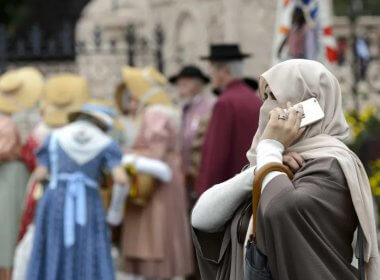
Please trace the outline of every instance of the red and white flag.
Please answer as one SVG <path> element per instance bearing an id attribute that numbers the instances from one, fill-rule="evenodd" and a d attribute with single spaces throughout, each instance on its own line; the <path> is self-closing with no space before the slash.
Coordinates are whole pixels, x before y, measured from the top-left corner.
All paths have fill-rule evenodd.
<path id="1" fill-rule="evenodd" d="M 302 58 L 318 60 L 326 64 L 332 64 L 336 62 L 337 58 L 337 48 L 335 39 L 333 35 L 332 21 L 333 11 L 331 0 L 278 0 L 277 18 L 275 30 L 275 36 L 273 48 L 273 64 L 277 63 L 281 61 L 293 58 Z"/>

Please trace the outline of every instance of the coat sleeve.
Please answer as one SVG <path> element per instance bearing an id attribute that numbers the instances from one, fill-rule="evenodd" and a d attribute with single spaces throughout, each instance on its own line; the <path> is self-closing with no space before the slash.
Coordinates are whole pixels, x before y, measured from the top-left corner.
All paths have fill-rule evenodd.
<path id="1" fill-rule="evenodd" d="M 236 210 L 252 193 L 252 186 L 254 174 L 253 173 L 254 167 L 251 167 L 232 178 L 224 182 L 214 186 L 203 193 L 197 202 L 193 209 L 191 218 L 192 226 L 195 228 L 204 232 L 216 232 L 224 228 L 226 224 L 231 218 Z"/>
<path id="2" fill-rule="evenodd" d="M 197 183 L 197 192 L 199 195 L 212 186 L 228 179 L 225 174 L 228 169 L 229 165 L 228 159 L 230 158 L 230 150 L 233 139 L 233 120 L 234 116 L 231 104 L 225 101 L 219 101 L 214 107 L 213 112 L 202 150 L 202 154 L 201 167 Z"/>

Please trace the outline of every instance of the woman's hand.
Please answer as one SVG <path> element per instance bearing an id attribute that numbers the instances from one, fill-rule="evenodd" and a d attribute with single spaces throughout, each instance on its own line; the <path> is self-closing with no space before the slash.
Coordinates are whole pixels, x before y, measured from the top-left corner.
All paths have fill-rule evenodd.
<path id="1" fill-rule="evenodd" d="M 304 163 L 304 159 L 297 153 L 293 152 L 288 153 L 284 154 L 283 159 L 283 163 L 290 168 L 293 173 L 295 173 L 301 168 Z"/>
<path id="2" fill-rule="evenodd" d="M 126 172 L 123 167 L 119 166 L 116 166 L 112 171 L 112 175 L 114 182 L 114 183 L 122 185 L 126 185 L 130 183 L 129 181 L 129 177 L 127 176 Z"/>
<path id="3" fill-rule="evenodd" d="M 32 178 L 37 182 L 41 182 L 47 179 L 48 179 L 49 176 L 47 168 L 43 166 L 38 166 L 35 170 L 32 175 Z"/>
<path id="4" fill-rule="evenodd" d="M 278 141 L 284 145 L 285 149 L 293 144 L 301 135 L 304 131 L 304 128 L 300 128 L 303 112 L 302 106 L 298 107 L 297 110 L 292 107 L 290 102 L 288 102 L 287 112 L 284 111 L 284 109 L 278 107 L 274 109 L 269 113 L 270 117 L 269 121 L 261 137 L 261 140 L 268 139 L 272 139 Z"/>

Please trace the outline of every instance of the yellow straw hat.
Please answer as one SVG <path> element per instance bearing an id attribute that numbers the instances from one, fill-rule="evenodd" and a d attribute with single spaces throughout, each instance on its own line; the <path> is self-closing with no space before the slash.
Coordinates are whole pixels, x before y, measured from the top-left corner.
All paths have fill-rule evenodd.
<path id="1" fill-rule="evenodd" d="M 121 106 L 122 102 L 122 97 L 126 89 L 129 94 L 138 100 L 141 106 L 156 104 L 170 105 L 171 103 L 170 97 L 167 94 L 164 89 L 164 87 L 167 83 L 167 79 L 159 72 L 152 67 L 140 68 L 131 67 L 127 66 L 122 69 L 123 83 L 118 85 L 115 91 L 115 101 L 120 111 L 123 111 Z"/>
<path id="2" fill-rule="evenodd" d="M 44 81 L 43 76 L 36 68 L 30 67 L 24 67 L 14 70 L 10 70 L 3 74 L 0 78 L 0 111 L 6 113 L 13 113 L 34 107 L 37 103 L 42 93 L 43 89 Z"/>
<path id="3" fill-rule="evenodd" d="M 89 93 L 87 81 L 78 75 L 74 74 L 61 74 L 53 77 L 48 80 L 45 85 L 43 103 L 42 108 L 44 121 L 48 125 L 54 127 L 58 127 L 68 123 L 68 115 L 73 112 L 79 110 L 83 104 L 85 104 L 88 99 Z"/>

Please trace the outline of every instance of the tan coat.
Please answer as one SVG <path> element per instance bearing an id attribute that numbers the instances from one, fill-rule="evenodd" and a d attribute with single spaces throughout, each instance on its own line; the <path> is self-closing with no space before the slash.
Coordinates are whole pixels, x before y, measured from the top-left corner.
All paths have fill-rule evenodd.
<path id="1" fill-rule="evenodd" d="M 358 279 L 358 272 L 351 264 L 353 253 L 351 244 L 358 221 L 344 174 L 336 159 L 329 157 L 309 160 L 297 172 L 291 182 L 285 175 L 279 175 L 266 185 L 260 200 L 257 218 L 257 242 L 259 250 L 267 256 L 273 280 L 292 280 L 297 279 L 320 280 L 340 279 L 351 280 Z M 251 197 L 251 193 L 247 193 L 247 197 L 243 197 L 240 205 L 232 217 L 224 227 L 224 231 L 217 233 L 206 233 L 195 230 L 194 239 L 202 280 L 244 280 L 243 267 L 244 261 L 243 244 L 238 243 L 237 234 L 241 228 L 239 226 L 242 213 Z M 250 225 L 248 235 L 253 231 Z M 228 181 L 221 184 L 229 184 Z"/>

